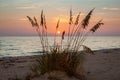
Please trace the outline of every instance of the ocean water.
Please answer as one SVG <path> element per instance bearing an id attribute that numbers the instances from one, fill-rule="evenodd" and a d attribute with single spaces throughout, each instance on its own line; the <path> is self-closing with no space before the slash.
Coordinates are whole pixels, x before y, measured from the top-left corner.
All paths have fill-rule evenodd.
<path id="1" fill-rule="evenodd" d="M 39 37 L 0 37 L 0 57 L 9 57 L 20 56 L 24 56 L 33 55 L 42 54 L 40 53 L 41 49 L 41 45 L 40 42 Z M 84 44 L 89 47 L 93 50 L 107 49 L 116 48 L 120 48 L 120 36 L 113 37 L 111 36 L 107 37 L 109 36 L 100 37 L 96 36 L 98 37 L 89 37 L 85 40 Z M 50 44 L 52 45 L 54 40 L 54 38 L 53 37 L 49 37 L 48 39 Z M 58 40 L 59 43 L 60 38 L 57 38 Z M 66 43 L 66 41 L 63 42 Z"/>

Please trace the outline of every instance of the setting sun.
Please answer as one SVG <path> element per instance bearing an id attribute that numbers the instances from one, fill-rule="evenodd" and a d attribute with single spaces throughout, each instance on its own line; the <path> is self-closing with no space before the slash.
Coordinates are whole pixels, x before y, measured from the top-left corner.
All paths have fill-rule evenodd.
<path id="1" fill-rule="evenodd" d="M 57 30 L 57 34 L 60 34 L 62 32 L 58 31 Z"/>

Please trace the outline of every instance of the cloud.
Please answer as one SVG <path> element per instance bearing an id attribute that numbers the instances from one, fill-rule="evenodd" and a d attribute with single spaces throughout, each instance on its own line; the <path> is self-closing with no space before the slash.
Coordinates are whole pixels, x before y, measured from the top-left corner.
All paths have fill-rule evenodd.
<path id="1" fill-rule="evenodd" d="M 104 15 L 106 13 L 101 12 L 99 12 L 97 13 L 96 14 Z"/>
<path id="2" fill-rule="evenodd" d="M 28 19 L 26 18 L 21 18 L 17 20 L 23 21 L 26 21 Z"/>
<path id="3" fill-rule="evenodd" d="M 116 7 L 110 8 L 105 7 L 101 9 L 106 10 L 118 11 L 120 10 L 120 8 L 114 8 Z"/>
<path id="4" fill-rule="evenodd" d="M 60 23 L 67 23 L 68 21 L 67 17 L 64 16 L 64 18 L 62 17 L 55 17 L 53 18 L 53 22 L 57 23 L 58 19 L 60 19 Z"/>
<path id="5" fill-rule="evenodd" d="M 3 7 L 1 8 L 6 7 L 9 5 L 7 4 L 1 4 L 0 7 Z"/>
<path id="6" fill-rule="evenodd" d="M 17 7 L 17 9 L 32 9 L 37 8 L 37 7 L 33 5 L 31 6 L 25 6 Z"/>
<path id="7" fill-rule="evenodd" d="M 66 11 L 66 8 L 64 7 L 58 7 L 60 8 L 56 8 L 56 10 L 61 11 Z"/>
<path id="8" fill-rule="evenodd" d="M 84 13 L 80 13 L 81 16 L 87 15 Z M 77 15 L 78 15 L 78 14 L 77 13 Z"/>

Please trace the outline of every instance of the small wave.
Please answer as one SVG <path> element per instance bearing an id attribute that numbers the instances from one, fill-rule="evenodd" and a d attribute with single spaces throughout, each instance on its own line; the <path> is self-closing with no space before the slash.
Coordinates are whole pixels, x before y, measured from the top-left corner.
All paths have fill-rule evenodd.
<path id="1" fill-rule="evenodd" d="M 6 49 L 9 50 L 20 50 L 18 49 Z"/>
<path id="2" fill-rule="evenodd" d="M 0 46 L 6 47 L 4 46 L 10 46 L 10 47 L 15 45 L 12 45 L 0 44 Z"/>
<path id="3" fill-rule="evenodd" d="M 101 42 L 99 41 L 91 41 L 94 42 Z"/>
<path id="4" fill-rule="evenodd" d="M 31 53 L 45 53 L 42 51 L 37 51 L 35 52 L 28 52 Z"/>
<path id="5" fill-rule="evenodd" d="M 15 46 L 13 45 L 7 45 L 10 46 Z"/>
<path id="6" fill-rule="evenodd" d="M 5 55 L 1 54 L 0 53 L 0 57 L 3 57 Z"/>

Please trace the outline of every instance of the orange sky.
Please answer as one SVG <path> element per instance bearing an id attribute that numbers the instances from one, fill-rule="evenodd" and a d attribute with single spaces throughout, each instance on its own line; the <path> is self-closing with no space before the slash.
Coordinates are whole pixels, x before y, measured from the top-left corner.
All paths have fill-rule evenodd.
<path id="1" fill-rule="evenodd" d="M 49 32 L 52 33 L 54 32 L 57 22 L 57 21 L 60 17 L 60 25 L 59 30 L 62 31 L 67 29 L 68 28 L 69 14 L 70 7 L 72 6 L 73 14 L 73 16 L 76 16 L 80 11 L 81 13 L 80 20 L 82 20 L 89 11 L 90 10 L 95 7 L 96 8 L 94 12 L 93 13 L 90 23 L 90 27 L 91 26 L 101 19 L 103 19 L 103 21 L 105 24 L 106 25 L 102 26 L 101 27 L 97 32 L 96 34 L 101 35 L 112 35 L 119 36 L 120 34 L 120 4 L 119 6 L 120 0 L 18 0 L 1 0 L 0 3 L 0 36 L 6 36 L 13 35 L 15 36 L 20 35 L 24 36 L 25 35 L 36 35 L 36 34 L 35 30 L 31 27 L 31 25 L 27 19 L 26 16 L 32 16 L 30 17 L 36 16 L 39 21 L 41 19 L 39 19 L 42 8 L 43 9 L 46 16 L 46 18 L 48 29 Z"/>

